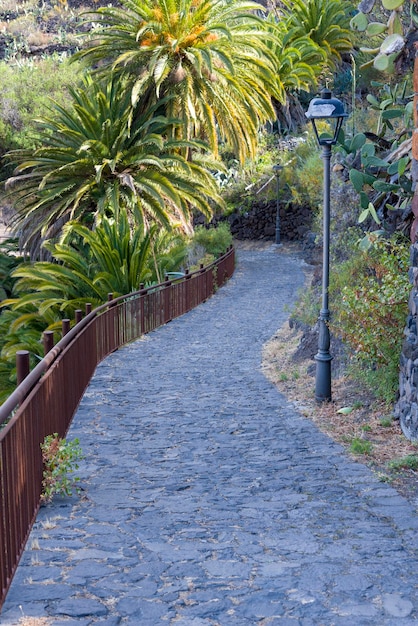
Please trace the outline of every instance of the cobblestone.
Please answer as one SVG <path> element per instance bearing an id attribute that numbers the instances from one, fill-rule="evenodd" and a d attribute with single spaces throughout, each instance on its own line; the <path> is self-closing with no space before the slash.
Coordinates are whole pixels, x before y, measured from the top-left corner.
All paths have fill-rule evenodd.
<path id="1" fill-rule="evenodd" d="M 411 626 L 418 621 L 417 552 L 418 517 L 413 507 L 388 485 L 380 483 L 366 467 L 349 459 L 341 448 L 307 420 L 265 379 L 260 368 L 262 346 L 287 319 L 288 310 L 303 282 L 303 261 L 273 246 L 263 250 L 240 250 L 235 276 L 208 302 L 164 327 L 110 355 L 98 368 L 70 428 L 69 438 L 78 437 L 85 456 L 79 470 L 83 497 L 57 499 L 40 511 L 0 616 L 2 626 L 16 626 L 22 616 L 49 617 L 53 626 L 131 625 L 220 626 Z"/>

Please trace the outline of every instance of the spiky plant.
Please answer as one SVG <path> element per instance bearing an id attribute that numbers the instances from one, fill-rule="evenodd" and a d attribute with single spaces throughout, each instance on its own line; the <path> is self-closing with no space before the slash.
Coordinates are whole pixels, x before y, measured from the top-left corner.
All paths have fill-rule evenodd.
<path id="1" fill-rule="evenodd" d="M 22 263 L 13 271 L 14 295 L 1 303 L 2 311 L 0 317 L 0 381 L 10 394 L 12 384 L 15 380 L 15 356 L 17 350 L 29 350 L 33 366 L 43 355 L 41 336 L 44 329 L 60 332 L 62 319 L 68 317 L 73 320 L 75 309 L 84 309 L 87 302 L 95 307 L 105 302 L 109 292 L 116 297 L 139 289 L 141 283 L 150 284 L 158 282 L 167 270 L 178 269 L 186 254 L 185 238 L 177 231 L 166 232 L 153 225 L 148 231 L 143 227 L 131 228 L 126 212 L 121 212 L 118 219 L 104 217 L 99 226 L 92 230 L 79 223 L 69 223 L 65 226 L 62 241 L 58 243 L 48 242 L 44 244 L 50 252 L 52 261 L 40 261 L 33 263 Z"/>
<path id="2" fill-rule="evenodd" d="M 113 214 L 117 220 L 120 212 L 126 210 L 136 225 L 157 223 L 165 227 L 180 224 L 186 232 L 190 232 L 193 208 L 203 212 L 206 216 L 211 214 L 212 207 L 222 203 L 215 180 L 209 171 L 201 142 L 190 142 L 171 138 L 174 122 L 159 114 L 154 106 L 140 114 L 133 114 L 130 94 L 119 79 L 112 77 L 103 83 L 86 78 L 83 87 L 71 91 L 73 102 L 69 109 L 56 105 L 51 114 L 40 123 L 43 146 L 33 151 L 23 150 L 13 152 L 9 156 L 17 165 L 15 174 L 7 183 L 12 192 L 17 213 L 16 228 L 20 231 L 22 243 L 36 257 L 39 253 L 41 240 L 57 237 L 68 220 L 76 220 L 91 226 L 100 222 L 103 216 Z M 181 154 L 185 148 L 193 152 L 193 161 L 189 161 Z"/>
<path id="3" fill-rule="evenodd" d="M 352 51 L 353 45 L 353 34 L 350 30 L 350 20 L 353 7 L 352 2 L 331 0 L 282 0 L 281 4 L 284 8 L 284 14 L 288 19 L 288 32 L 291 40 L 296 40 L 302 37 L 308 37 L 322 50 L 326 53 L 326 60 L 323 64 L 331 71 L 335 70 L 336 64 L 340 61 L 343 54 Z"/>

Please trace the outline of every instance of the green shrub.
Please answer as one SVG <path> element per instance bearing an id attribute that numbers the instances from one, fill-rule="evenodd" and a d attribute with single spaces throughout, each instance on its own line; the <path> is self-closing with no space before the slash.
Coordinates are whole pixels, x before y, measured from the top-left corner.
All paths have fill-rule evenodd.
<path id="1" fill-rule="evenodd" d="M 299 289 L 297 303 L 291 314 L 291 320 L 308 326 L 314 326 L 319 316 L 321 300 L 320 292 L 317 285 L 311 285 L 300 290 Z"/>
<path id="2" fill-rule="evenodd" d="M 385 428 L 389 428 L 392 427 L 393 423 L 393 418 L 390 416 L 385 416 L 387 417 L 383 417 L 380 419 L 380 423 L 381 427 Z"/>
<path id="3" fill-rule="evenodd" d="M 400 458 L 394 459 L 387 464 L 391 470 L 397 471 L 405 469 L 416 470 L 418 469 L 418 455 L 412 454 Z"/>
<path id="4" fill-rule="evenodd" d="M 211 227 L 207 228 L 200 226 L 196 227 L 195 232 L 192 238 L 190 246 L 192 250 L 200 247 L 204 250 L 205 254 L 209 254 L 215 257 L 225 252 L 232 243 L 232 236 L 230 230 L 229 224 L 225 222 L 221 222 L 216 228 Z"/>
<path id="5" fill-rule="evenodd" d="M 364 439 L 358 438 L 353 438 L 350 445 L 350 450 L 353 454 L 360 455 L 369 455 L 372 450 L 372 445 L 370 441 Z"/>
<path id="6" fill-rule="evenodd" d="M 409 242 L 398 237 L 390 240 L 379 240 L 373 247 L 366 251 L 358 250 L 356 255 L 340 265 L 331 275 L 330 295 L 332 315 L 331 328 L 350 348 L 352 356 L 352 373 L 372 389 L 386 401 L 392 401 L 398 384 L 399 360 L 407 311 L 407 305 L 410 289 L 408 276 L 409 256 Z"/>
<path id="7" fill-rule="evenodd" d="M 18 245 L 17 240 L 10 239 L 0 242 L 0 302 L 4 299 L 11 296 L 13 287 L 15 280 L 11 275 L 13 271 L 23 260 L 18 254 Z"/>
<path id="8" fill-rule="evenodd" d="M 30 59 L 26 61 L 10 63 L 0 62 L 0 83 L 2 87 L 0 95 L 0 151 L 5 152 L 11 149 L 20 148 L 31 148 L 35 147 L 33 132 L 36 119 L 42 115 L 46 115 L 52 99 L 60 103 L 64 102 L 67 94 L 66 87 L 77 82 L 80 69 L 77 64 L 70 64 L 68 60 L 57 55 L 37 60 Z"/>
<path id="9" fill-rule="evenodd" d="M 292 200 L 300 204 L 308 204 L 314 211 L 321 202 L 323 185 L 323 164 L 321 159 L 320 152 L 317 150 L 309 154 L 297 167 L 294 173 L 297 183 L 291 185 L 292 193 Z"/>

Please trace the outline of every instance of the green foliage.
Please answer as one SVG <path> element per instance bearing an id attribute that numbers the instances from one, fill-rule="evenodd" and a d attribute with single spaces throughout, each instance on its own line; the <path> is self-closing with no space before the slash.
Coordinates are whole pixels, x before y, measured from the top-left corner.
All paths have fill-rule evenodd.
<path id="1" fill-rule="evenodd" d="M 359 133 L 347 141 L 343 131 L 339 138 L 339 147 L 346 155 L 346 162 L 349 168 L 350 181 L 359 196 L 360 211 L 359 216 L 359 223 L 367 222 L 379 224 L 383 232 L 391 220 L 391 210 L 404 210 L 408 207 L 413 191 L 411 176 L 410 138 L 413 129 L 412 102 L 407 94 L 408 81 L 399 84 L 371 83 L 379 90 L 376 95 L 371 93 L 367 95 L 368 102 L 377 115 L 377 124 L 376 133 Z M 370 243 L 367 237 L 362 244 L 367 248 Z"/>
<path id="2" fill-rule="evenodd" d="M 150 266 L 152 273 L 152 280 L 159 283 L 163 281 L 167 273 L 177 271 L 184 266 L 188 253 L 188 247 L 187 238 L 177 229 L 168 231 L 164 229 L 155 229 L 151 243 L 151 247 L 152 263 L 150 260 Z"/>
<path id="3" fill-rule="evenodd" d="M 10 63 L 23 63 L 36 57 L 45 57 L 51 48 L 59 45 L 62 55 L 67 55 L 79 43 L 76 34 L 80 21 L 79 17 L 80 9 L 72 9 L 69 4 L 80 7 L 83 3 L 78 0 L 74 3 L 68 3 L 64 0 L 60 0 L 41 2 L 37 0 L 25 0 L 18 2 L 11 0 L 3 0 L 0 4 L 0 12 L 2 43 L 2 55 Z"/>
<path id="4" fill-rule="evenodd" d="M 303 205 L 304 204 L 309 205 L 314 212 L 322 202 L 323 186 L 323 163 L 321 157 L 312 128 L 308 127 L 301 138 L 300 136 L 294 146 L 289 150 L 282 152 L 281 156 L 282 162 L 286 162 L 289 164 L 283 170 L 280 176 L 281 184 L 285 185 L 290 195 L 288 201 Z M 319 121 L 318 128 L 320 133 L 325 132 L 328 127 L 325 122 Z"/>
<path id="5" fill-rule="evenodd" d="M 295 200 L 302 204 L 307 204 L 315 210 L 321 202 L 323 185 L 323 165 L 319 151 L 314 151 L 308 157 L 298 164 L 297 169 L 297 184 L 292 189 L 293 200 Z"/>
<path id="6" fill-rule="evenodd" d="M 68 441 L 65 439 L 59 438 L 57 432 L 46 437 L 41 445 L 43 465 L 43 476 L 41 500 L 44 504 L 51 501 L 55 495 L 72 496 L 74 487 L 79 493 L 77 486 L 80 478 L 73 475 L 75 471 L 79 468 L 79 462 L 83 457 L 82 451 L 79 444 L 79 440 Z"/>
<path id="7" fill-rule="evenodd" d="M 68 87 L 76 84 L 79 76 L 79 66 L 57 56 L 53 56 L 40 59 L 9 63 L 0 62 L 0 83 L 2 87 L 0 95 L 0 153 L 17 148 L 33 148 L 39 146 L 39 139 L 35 132 L 35 122 L 51 104 L 51 98 L 62 105 L 68 98 Z"/>
<path id="8" fill-rule="evenodd" d="M 157 281 L 162 272 L 163 268 L 158 268 L 158 257 L 153 250 L 153 243 L 157 230 L 156 226 L 146 232 L 144 228 L 139 227 L 132 231 L 126 214 L 121 213 L 118 220 L 111 218 L 104 218 L 99 226 L 93 230 L 76 223 L 69 223 L 64 230 L 64 235 L 60 243 L 47 242 L 43 245 L 50 251 L 53 261 L 21 264 L 14 272 L 14 276 L 17 280 L 15 287 L 15 297 L 4 302 L 4 306 L 9 306 L 14 311 L 20 311 L 26 320 L 29 311 L 36 312 L 42 317 L 49 315 L 54 319 L 59 319 L 63 316 L 72 317 L 76 309 L 83 309 L 88 301 L 95 307 L 106 301 L 109 292 L 117 296 L 137 290 L 141 283 L 153 283 Z M 176 253 L 179 258 L 179 238 L 174 236 L 165 238 L 165 248 L 159 240 L 159 253 L 169 257 L 171 248 L 176 246 Z M 18 319 L 13 325 L 16 329 L 20 323 Z M 184 247 L 180 260 L 184 259 L 185 251 Z M 164 269 L 168 266 L 164 258 Z M 158 276 L 155 269 L 156 262 L 158 270 Z"/>
<path id="9" fill-rule="evenodd" d="M 412 67 L 414 55 L 410 53 L 411 42 L 415 41 L 418 25 L 418 14 L 415 2 L 407 3 L 402 0 L 381 0 L 381 2 L 362 2 L 351 23 L 352 28 L 360 32 L 367 45 L 359 50 L 369 59 L 361 68 L 372 68 L 379 73 L 384 73 L 384 79 L 378 82 L 372 80 L 367 98 L 369 109 L 377 115 L 376 136 L 374 141 L 366 143 L 361 150 L 361 162 L 356 161 L 350 177 L 359 193 L 363 218 L 371 217 L 385 226 L 385 219 L 393 208 L 403 210 L 408 209 L 415 184 L 416 174 L 411 166 L 410 137 L 414 129 L 413 116 L 413 90 L 410 78 L 402 82 L 394 82 L 396 77 L 407 74 Z"/>
<path id="10" fill-rule="evenodd" d="M 248 211 L 255 202 L 264 201 L 271 202 L 276 200 L 277 188 L 276 178 L 273 167 L 277 164 L 283 165 L 280 175 L 279 198 L 283 206 L 292 204 L 309 205 L 314 211 L 321 202 L 323 183 L 323 166 L 320 153 L 316 146 L 313 131 L 309 131 L 298 137 L 290 137 L 286 140 L 282 140 L 277 134 L 260 133 L 259 146 L 255 159 L 247 162 L 244 167 L 239 167 L 238 163 L 232 162 L 225 173 L 221 172 L 219 176 L 222 191 L 229 213 L 238 210 L 242 212 Z"/>
<path id="11" fill-rule="evenodd" d="M 277 127 L 293 131 L 303 126 L 306 121 L 304 114 L 306 103 L 302 104 L 305 95 L 302 90 L 311 91 L 319 83 L 323 84 L 333 79 L 335 92 L 337 82 L 344 88 L 348 78 L 341 82 L 342 76 L 348 72 L 343 70 L 332 77 L 331 72 L 342 65 L 342 55 L 352 52 L 354 36 L 349 27 L 349 19 L 352 8 L 351 2 L 336 2 L 332 0 L 286 0 L 277 4 L 273 10 L 275 18 L 278 22 L 279 44 L 270 44 L 277 59 L 278 67 L 277 75 L 279 87 L 286 95 L 285 101 L 277 103 Z"/>
<path id="12" fill-rule="evenodd" d="M 139 289 L 141 283 L 150 284 L 163 281 L 166 271 L 178 270 L 183 264 L 187 253 L 185 237 L 175 231 L 167 232 L 159 231 L 155 225 L 145 233 L 144 227 L 131 230 L 126 213 L 121 213 L 118 222 L 112 218 L 103 218 L 101 224 L 93 231 L 77 223 L 67 223 L 61 243 L 44 243 L 54 261 L 18 264 L 11 277 L 15 281 L 13 296 L 2 302 L 3 309 L 0 318 L 0 401 L 4 400 L 13 389 L 16 380 L 15 359 L 16 351 L 23 349 L 30 351 L 32 368 L 43 355 L 41 337 L 44 330 L 61 331 L 61 320 L 65 317 L 72 319 L 76 309 L 84 309 L 88 301 L 94 307 L 106 302 L 108 293 L 113 293 L 115 297 Z"/>
<path id="13" fill-rule="evenodd" d="M 394 238 L 390 240 L 378 240 L 373 247 L 365 251 L 360 250 L 347 261 L 341 264 L 331 275 L 330 296 L 333 314 L 331 328 L 351 349 L 354 373 L 387 401 L 392 401 L 398 383 L 399 359 L 403 336 L 402 331 L 405 323 L 410 286 L 407 273 L 409 262 L 409 245 L 407 241 Z"/>
<path id="14" fill-rule="evenodd" d="M 223 254 L 232 243 L 232 236 L 230 230 L 229 224 L 225 222 L 221 222 L 215 227 L 208 227 L 200 226 L 196 227 L 194 234 L 189 241 L 187 249 L 187 258 L 186 262 L 189 269 L 193 270 L 199 268 L 201 264 L 208 265 L 214 261 L 220 254 Z"/>
<path id="15" fill-rule="evenodd" d="M 8 239 L 4 241 L 0 241 L 0 302 L 5 298 L 10 297 L 13 289 L 14 281 L 12 274 L 13 270 L 22 262 L 22 258 L 18 254 L 18 248 L 17 241 L 12 239 Z"/>
<path id="16" fill-rule="evenodd" d="M 21 312 L 12 311 L 8 308 L 1 310 L 0 319 L 0 402 L 1 404 L 14 389 L 16 385 L 16 352 L 21 349 L 30 351 L 30 366 L 32 369 L 43 355 L 43 348 L 40 340 L 41 334 L 48 324 L 48 321 L 36 315 L 33 310 L 27 312 L 23 318 Z M 18 319 L 22 323 L 16 323 Z"/>
<path id="17" fill-rule="evenodd" d="M 372 447 L 373 447 L 371 442 L 365 439 L 356 437 L 352 439 L 349 449 L 351 453 L 358 455 L 370 455 L 372 451 Z"/>
<path id="18" fill-rule="evenodd" d="M 325 61 L 318 53 L 316 63 L 323 63 L 330 69 L 335 69 L 336 65 L 341 59 L 341 55 L 352 50 L 353 37 L 349 27 L 350 23 L 350 14 L 352 7 L 351 2 L 336 2 L 332 0 L 284 0 L 281 4 L 285 6 L 289 19 L 289 32 L 292 38 L 307 37 L 314 42 L 319 50 L 325 52 Z"/>
<path id="19" fill-rule="evenodd" d="M 373 1 L 370 10 L 365 10 L 369 3 L 363 3 L 359 4 L 359 10 L 351 20 L 351 28 L 363 34 L 367 45 L 360 50 L 373 58 L 366 65 L 372 65 L 378 71 L 391 73 L 395 72 L 395 61 L 408 43 L 408 35 L 418 27 L 418 13 L 414 2 L 407 3 L 403 0 L 381 0 L 381 9 L 376 20 L 376 8 Z M 403 16 L 404 5 L 409 9 L 409 15 Z"/>
<path id="20" fill-rule="evenodd" d="M 399 387 L 399 352 L 394 352 L 392 361 L 388 367 L 377 367 L 372 363 L 368 362 L 363 359 L 358 359 L 356 354 L 350 354 L 351 360 L 348 365 L 347 370 L 348 375 L 354 380 L 359 382 L 360 385 L 368 390 L 376 398 L 383 401 L 388 406 L 393 405 L 397 395 Z"/>
<path id="21" fill-rule="evenodd" d="M 206 228 L 202 226 L 196 227 L 192 240 L 192 245 L 199 245 L 203 247 L 207 253 L 217 256 L 224 253 L 232 243 L 232 237 L 228 223 L 223 222 L 218 224 L 217 228 Z"/>
<path id="22" fill-rule="evenodd" d="M 410 86 L 408 80 L 405 80 L 401 83 L 390 84 L 390 83 L 374 81 L 371 85 L 378 90 L 378 95 L 368 94 L 366 99 L 372 109 L 378 112 L 379 116 L 376 130 L 376 134 L 383 136 L 387 130 L 399 132 L 404 132 L 405 129 L 412 130 L 413 122 L 413 103 L 410 94 Z M 399 125 L 394 123 L 399 121 Z"/>
<path id="23" fill-rule="evenodd" d="M 100 73 L 112 71 L 129 77 L 133 98 L 140 110 L 167 96 L 172 96 L 163 102 L 167 117 L 177 117 L 184 122 L 183 129 L 186 137 L 205 137 L 216 156 L 220 139 L 225 141 L 241 162 L 254 155 L 259 125 L 276 117 L 270 95 L 283 96 L 276 89 L 277 68 L 274 57 L 268 47 L 267 41 L 276 37 L 273 29 L 257 14 L 266 11 L 261 4 L 247 0 L 237 0 L 232 3 L 212 0 L 122 0 L 121 6 L 100 8 L 88 16 L 97 24 L 90 43 L 76 55 L 88 62 L 90 67 L 99 66 Z"/>
<path id="24" fill-rule="evenodd" d="M 393 418 L 391 417 L 382 417 L 380 420 L 380 425 L 384 428 L 390 428 L 393 424 Z"/>
<path id="25" fill-rule="evenodd" d="M 275 57 L 277 65 L 276 79 L 277 83 L 277 93 L 281 95 L 282 104 L 286 102 L 287 94 L 315 86 L 323 64 L 326 58 L 326 53 L 313 42 L 307 34 L 296 33 L 292 27 L 290 15 L 285 19 L 276 9 L 276 14 L 272 13 L 267 17 L 267 23 L 271 24 L 270 28 L 277 36 L 266 41 Z"/>
<path id="26" fill-rule="evenodd" d="M 258 139 L 257 151 L 254 158 L 247 160 L 242 167 L 230 152 L 223 152 L 222 157 L 223 161 L 226 165 L 225 170 L 220 171 L 216 174 L 224 198 L 229 211 L 231 211 L 240 205 L 245 204 L 246 197 L 252 197 L 259 184 L 262 185 L 273 175 L 272 166 L 281 160 L 282 154 L 278 145 L 278 136 L 264 131 L 260 131 Z"/>
<path id="27" fill-rule="evenodd" d="M 49 118 L 45 118 L 40 126 L 43 145 L 35 151 L 25 150 L 15 152 L 9 157 L 18 163 L 15 176 L 7 182 L 18 211 L 17 225 L 21 232 L 21 240 L 35 259 L 39 251 L 40 238 L 58 237 L 64 223 L 70 219 L 90 224 L 99 222 L 103 215 L 114 215 L 116 220 L 120 211 L 126 210 L 134 224 L 158 223 L 166 228 L 179 223 L 186 232 L 191 232 L 192 207 L 207 215 L 211 214 L 213 205 L 222 205 L 217 185 L 209 170 L 212 164 L 201 152 L 204 148 L 203 143 L 169 139 L 174 122 L 159 115 L 155 107 L 151 107 L 142 115 L 136 114 L 131 103 L 131 95 L 121 80 L 113 79 L 103 83 L 87 78 L 82 88 L 71 90 L 72 104 L 70 108 L 56 106 Z M 181 149 L 193 150 L 193 160 L 189 161 L 180 154 Z"/>
<path id="28" fill-rule="evenodd" d="M 396 471 L 401 471 L 407 469 L 415 471 L 418 469 L 418 455 L 414 454 L 410 454 L 400 458 L 394 459 L 388 463 L 389 469 Z"/>

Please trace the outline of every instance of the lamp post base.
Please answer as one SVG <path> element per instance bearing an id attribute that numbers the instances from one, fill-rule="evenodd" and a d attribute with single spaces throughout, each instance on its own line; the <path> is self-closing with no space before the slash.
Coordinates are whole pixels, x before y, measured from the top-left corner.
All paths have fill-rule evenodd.
<path id="1" fill-rule="evenodd" d="M 319 403 L 330 402 L 332 398 L 331 389 L 331 365 L 332 357 L 330 354 L 318 352 L 318 353 L 314 358 L 316 362 L 316 375 L 315 398 L 316 402 Z"/>
<path id="2" fill-rule="evenodd" d="M 315 398 L 318 403 L 331 402 L 331 365 L 332 357 L 329 350 L 330 346 L 330 334 L 328 325 L 329 317 L 329 313 L 328 309 L 322 309 L 320 313 L 319 324 L 319 328 L 318 351 L 314 358 L 316 362 L 316 377 Z M 328 294 L 325 291 L 325 296 Z"/>

